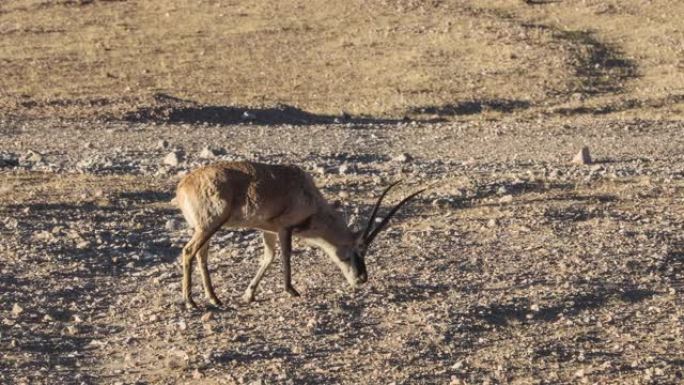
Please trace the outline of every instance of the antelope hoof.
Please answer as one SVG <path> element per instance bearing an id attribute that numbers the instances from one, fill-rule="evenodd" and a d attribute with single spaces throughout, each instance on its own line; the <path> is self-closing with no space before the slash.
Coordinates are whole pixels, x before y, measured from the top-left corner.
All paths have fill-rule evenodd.
<path id="1" fill-rule="evenodd" d="M 287 293 L 291 295 L 289 296 L 296 297 L 300 297 L 300 294 L 292 287 L 287 287 L 286 290 Z"/>
<path id="2" fill-rule="evenodd" d="M 187 310 L 197 310 L 198 308 L 198 307 L 194 301 L 191 299 L 189 298 L 185 300 L 185 306 Z"/>
<path id="3" fill-rule="evenodd" d="M 250 291 L 246 291 L 241 297 L 244 303 L 248 304 L 254 301 L 254 294 Z"/>
<path id="4" fill-rule="evenodd" d="M 210 302 L 213 306 L 218 308 L 223 307 L 223 303 L 216 297 L 214 297 L 209 299 Z"/>

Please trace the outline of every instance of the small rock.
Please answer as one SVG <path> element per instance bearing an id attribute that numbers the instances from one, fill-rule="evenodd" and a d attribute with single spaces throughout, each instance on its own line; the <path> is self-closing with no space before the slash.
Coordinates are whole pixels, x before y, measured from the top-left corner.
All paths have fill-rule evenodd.
<path id="1" fill-rule="evenodd" d="M 256 115 L 248 111 L 244 111 L 241 117 L 243 120 L 248 121 L 256 119 Z"/>
<path id="2" fill-rule="evenodd" d="M 592 160 L 590 155 L 589 148 L 585 145 L 575 156 L 572 160 L 572 163 L 577 164 L 587 165 L 592 163 Z"/>
<path id="3" fill-rule="evenodd" d="M 499 203 L 509 203 L 513 202 L 513 196 L 509 194 L 510 195 L 506 195 L 502 196 L 499 200 Z"/>
<path id="4" fill-rule="evenodd" d="M 103 341 L 92 339 L 86 346 L 86 348 L 94 349 L 98 349 L 103 347 L 107 344 Z"/>
<path id="5" fill-rule="evenodd" d="M 487 227 L 492 228 L 497 226 L 498 222 L 496 219 L 492 218 L 487 223 Z"/>
<path id="6" fill-rule="evenodd" d="M 157 148 L 160 149 L 165 149 L 169 147 L 169 142 L 166 140 L 161 139 L 157 144 Z"/>
<path id="7" fill-rule="evenodd" d="M 31 150 L 26 153 L 26 155 L 25 153 L 21 159 L 22 161 L 27 162 L 34 163 L 38 163 L 43 161 L 43 157 L 40 153 Z"/>
<path id="8" fill-rule="evenodd" d="M 203 322 L 209 322 L 213 317 L 213 312 L 207 312 L 202 315 L 201 320 Z"/>
<path id="9" fill-rule="evenodd" d="M 401 163 L 404 163 L 412 161 L 414 159 L 410 154 L 406 153 L 402 153 L 392 158 L 393 161 Z"/>
<path id="10" fill-rule="evenodd" d="M 506 186 L 499 186 L 497 190 L 497 195 L 504 195 L 508 193 L 509 192 Z"/>
<path id="11" fill-rule="evenodd" d="M 203 159 L 212 159 L 217 157 L 218 153 L 218 152 L 208 147 L 204 147 L 199 154 L 199 157 Z"/>
<path id="12" fill-rule="evenodd" d="M 23 314 L 24 310 L 19 304 L 15 303 L 13 306 L 11 311 L 14 316 L 19 316 L 22 312 Z"/>
<path id="13" fill-rule="evenodd" d="M 173 151 L 165 156 L 163 160 L 163 163 L 170 166 L 175 167 L 182 161 L 184 155 L 182 151 Z"/>

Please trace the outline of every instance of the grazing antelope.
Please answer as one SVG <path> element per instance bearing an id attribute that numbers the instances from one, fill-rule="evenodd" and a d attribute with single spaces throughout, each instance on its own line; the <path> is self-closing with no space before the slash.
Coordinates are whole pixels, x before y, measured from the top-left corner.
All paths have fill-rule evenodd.
<path id="1" fill-rule="evenodd" d="M 242 297 L 248 303 L 253 301 L 257 287 L 265 272 L 273 260 L 276 242 L 279 242 L 282 256 L 285 291 L 293 296 L 300 296 L 292 286 L 290 262 L 293 235 L 323 249 L 339 268 L 351 286 L 366 282 L 367 274 L 364 257 L 372 241 L 388 224 L 390 219 L 404 204 L 424 190 L 414 193 L 398 203 L 378 225 L 374 226 L 376 215 L 383 198 L 396 183 L 389 186 L 382 194 L 375 205 L 364 230 L 356 232 L 348 227 L 342 215 L 333 209 L 315 186 L 312 177 L 296 166 L 272 165 L 250 162 L 220 162 L 199 168 L 182 178 L 177 187 L 176 200 L 186 220 L 194 230 L 192 238 L 183 249 L 182 256 L 183 279 L 182 290 L 186 308 L 197 308 L 191 296 L 191 267 L 194 256 L 198 257 L 203 286 L 206 297 L 215 306 L 221 305 L 213 290 L 207 268 L 208 240 L 223 226 L 262 230 L 264 254 L 258 270 Z"/>

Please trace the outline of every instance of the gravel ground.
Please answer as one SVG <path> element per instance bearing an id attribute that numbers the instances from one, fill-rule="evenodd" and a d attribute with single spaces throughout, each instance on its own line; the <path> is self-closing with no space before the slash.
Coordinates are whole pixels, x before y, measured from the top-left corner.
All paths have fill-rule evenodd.
<path id="1" fill-rule="evenodd" d="M 0 383 L 217 384 L 578 384 L 677 384 L 684 381 L 684 311 L 682 307 L 684 251 L 684 122 L 593 120 L 585 124 L 491 122 L 300 125 L 223 125 L 39 120 L 0 121 Z M 203 310 L 191 313 L 182 307 L 178 254 L 190 235 L 178 210 L 170 203 L 177 178 L 196 166 L 221 159 L 245 159 L 276 163 L 297 163 L 311 173 L 326 196 L 341 200 L 350 219 L 363 219 L 378 193 L 389 183 L 400 178 L 405 182 L 388 196 L 388 205 L 421 186 L 430 189 L 398 216 L 392 227 L 379 238 L 368 257 L 369 283 L 355 290 L 347 288 L 340 273 L 321 252 L 295 244 L 293 283 L 303 296 L 293 300 L 282 290 L 278 264 L 267 273 L 255 302 L 245 306 L 239 299 L 257 268 L 261 250 L 260 236 L 251 230 L 221 231 L 212 241 L 209 263 L 217 294 L 226 304 L 225 309 L 209 309 L 195 278 L 194 294 Z M 570 161 L 583 146 L 588 146 L 594 162 L 581 166 Z"/>

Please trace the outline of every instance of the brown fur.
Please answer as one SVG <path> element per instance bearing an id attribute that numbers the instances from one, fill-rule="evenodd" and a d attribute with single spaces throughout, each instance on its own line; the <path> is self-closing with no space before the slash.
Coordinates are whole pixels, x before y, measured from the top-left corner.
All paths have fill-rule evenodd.
<path id="1" fill-rule="evenodd" d="M 248 302 L 253 300 L 255 291 L 265 271 L 273 260 L 276 237 L 280 240 L 283 255 L 286 278 L 286 290 L 294 295 L 298 295 L 289 283 L 289 244 L 292 233 L 324 249 L 342 271 L 350 284 L 354 285 L 358 279 L 350 265 L 350 255 L 357 246 L 357 237 L 346 225 L 341 215 L 330 206 L 316 187 L 311 177 L 296 166 L 272 165 L 250 162 L 220 162 L 197 169 L 186 176 L 178 183 L 176 201 L 188 222 L 195 231 L 192 238 L 184 248 L 182 256 L 183 270 L 183 293 L 187 306 L 194 307 L 190 292 L 191 281 L 190 277 L 192 260 L 197 254 L 206 297 L 215 305 L 221 304 L 213 291 L 207 268 L 208 239 L 222 226 L 237 228 L 250 228 L 262 230 L 265 249 L 262 263 L 259 270 L 242 297 Z"/>

